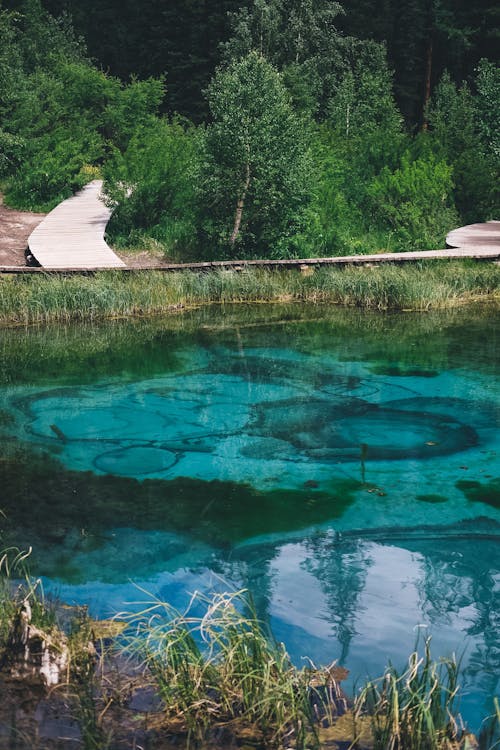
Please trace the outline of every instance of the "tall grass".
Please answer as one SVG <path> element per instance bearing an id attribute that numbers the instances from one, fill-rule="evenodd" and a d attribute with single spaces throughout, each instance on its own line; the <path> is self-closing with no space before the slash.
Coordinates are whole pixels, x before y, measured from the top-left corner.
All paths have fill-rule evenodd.
<path id="1" fill-rule="evenodd" d="M 366 685 L 357 699 L 356 712 L 358 717 L 366 713 L 370 716 L 375 750 L 450 750 L 457 748 L 464 731 L 457 718 L 458 673 L 460 668 L 454 658 L 444 659 L 437 663 L 431 659 L 430 639 L 426 639 L 422 656 L 416 649 L 410 656 L 407 669 L 401 674 L 391 665 L 383 677 Z"/>
<path id="2" fill-rule="evenodd" d="M 483 726 L 479 735 L 478 741 L 480 750 L 498 750 L 500 747 L 500 702 L 498 696 L 493 699 L 494 710 L 492 715 L 488 717 Z"/>
<path id="3" fill-rule="evenodd" d="M 500 266 L 487 263 L 437 261 L 431 264 L 420 263 L 409 266 L 386 265 L 373 268 L 348 267 L 344 268 L 324 267 L 305 277 L 295 270 L 282 271 L 249 267 L 241 271 L 227 270 L 213 270 L 206 272 L 100 272 L 90 276 L 41 275 L 0 277 L 0 324 L 28 324 L 36 322 L 87 320 L 168 313 L 177 308 L 209 304 L 304 301 L 352 306 L 371 309 L 420 310 L 447 308 L 478 300 L 500 300 Z"/>
<path id="4" fill-rule="evenodd" d="M 343 700 L 331 669 L 318 670 L 307 667 L 300 670 L 293 666 L 283 645 L 274 641 L 259 620 L 247 595 L 243 592 L 219 594 L 208 600 L 195 596 L 186 612 L 180 613 L 165 603 L 155 599 L 143 612 L 132 617 L 131 625 L 133 631 L 128 640 L 128 650 L 141 656 L 153 676 L 165 705 L 167 722 L 183 729 L 193 739 L 204 740 L 212 727 L 224 727 L 236 736 L 243 731 L 269 746 L 277 745 L 286 739 L 287 745 L 300 748 L 318 745 L 319 718 L 331 722 L 337 710 L 337 703 Z M 192 612 L 201 602 L 205 607 L 205 613 L 198 617 Z"/>
<path id="5" fill-rule="evenodd" d="M 13 650 L 19 646 L 18 640 L 21 635 L 22 623 L 27 620 L 40 628 L 51 628 L 54 622 L 53 612 L 45 601 L 40 581 L 32 579 L 28 572 L 26 562 L 32 550 L 22 551 L 15 548 L 8 548 L 0 552 L 0 668 L 10 659 Z"/>

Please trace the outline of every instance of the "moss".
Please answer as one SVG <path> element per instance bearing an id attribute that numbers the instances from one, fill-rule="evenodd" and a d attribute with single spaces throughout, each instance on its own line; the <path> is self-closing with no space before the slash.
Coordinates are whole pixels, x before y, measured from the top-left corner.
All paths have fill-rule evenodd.
<path id="1" fill-rule="evenodd" d="M 386 364 L 382 362 L 371 366 L 370 371 L 378 375 L 384 375 L 394 377 L 420 377 L 431 378 L 439 376 L 439 372 L 434 370 L 429 370 L 421 368 L 401 365 L 402 364 L 388 363 Z"/>
<path id="2" fill-rule="evenodd" d="M 417 500 L 428 503 L 435 504 L 447 502 L 447 498 L 438 494 L 434 494 L 430 493 L 431 494 L 422 494 L 416 496 Z"/>
<path id="3" fill-rule="evenodd" d="M 321 489 L 309 486 L 296 490 L 277 489 L 260 491 L 249 485 L 235 482 L 207 481 L 182 477 L 170 480 L 150 479 L 141 482 L 135 479 L 68 470 L 50 454 L 24 450 L 2 460 L 3 489 L 2 509 L 6 517 L 3 524 L 6 529 L 19 529 L 46 544 L 56 544 L 74 533 L 74 545 L 79 549 L 97 546 L 111 528 L 126 527 L 147 530 L 170 530 L 186 534 L 211 544 L 226 546 L 261 534 L 297 530 L 335 518 L 339 518 L 354 500 L 356 491 L 362 488 L 361 482 L 345 478 L 333 479 Z M 85 530 L 85 534 L 76 534 L 74 529 Z"/>
<path id="4" fill-rule="evenodd" d="M 500 478 L 496 478 L 491 481 L 486 483 L 482 483 L 478 481 L 470 480 L 461 480 L 457 481 L 455 486 L 464 494 L 469 501 L 474 502 L 482 502 L 500 510 Z"/>

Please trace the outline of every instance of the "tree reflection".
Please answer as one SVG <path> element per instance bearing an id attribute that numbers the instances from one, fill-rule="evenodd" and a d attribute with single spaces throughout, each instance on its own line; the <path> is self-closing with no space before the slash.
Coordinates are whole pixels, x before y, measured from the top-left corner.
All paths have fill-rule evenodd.
<path id="1" fill-rule="evenodd" d="M 455 533 L 443 533 L 439 540 L 431 539 L 405 544 L 407 548 L 418 552 L 422 557 L 421 567 L 422 575 L 417 584 L 421 609 L 426 619 L 433 628 L 458 622 L 464 634 L 474 640 L 463 671 L 467 682 L 479 685 L 481 690 L 489 695 L 495 694 L 500 672 L 500 550 L 497 525 L 488 521 L 488 530 L 483 533 L 469 533 L 466 523 L 462 524 L 463 528 L 455 527 Z"/>
<path id="2" fill-rule="evenodd" d="M 354 538 L 344 539 L 333 531 L 307 539 L 305 546 L 309 553 L 303 564 L 308 571 L 317 578 L 325 595 L 325 602 L 333 632 L 341 647 L 340 663 L 345 663 L 348 657 L 351 641 L 356 632 L 356 622 L 362 611 L 360 597 L 365 587 L 367 574 L 372 562 L 362 541 Z"/>

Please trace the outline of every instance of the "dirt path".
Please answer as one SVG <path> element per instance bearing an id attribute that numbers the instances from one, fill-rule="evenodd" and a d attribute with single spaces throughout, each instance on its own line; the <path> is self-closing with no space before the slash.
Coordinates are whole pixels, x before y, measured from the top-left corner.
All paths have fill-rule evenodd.
<path id="1" fill-rule="evenodd" d="M 25 251 L 28 246 L 28 237 L 34 229 L 44 218 L 44 214 L 38 213 L 23 212 L 8 208 L 3 205 L 3 197 L 0 193 L 0 266 L 26 266 Z"/>

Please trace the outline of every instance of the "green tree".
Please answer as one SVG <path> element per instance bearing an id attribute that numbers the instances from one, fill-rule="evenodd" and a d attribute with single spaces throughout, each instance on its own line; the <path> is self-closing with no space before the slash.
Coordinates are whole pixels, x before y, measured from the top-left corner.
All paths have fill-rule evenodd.
<path id="1" fill-rule="evenodd" d="M 283 79 L 289 90 L 295 107 L 302 111 L 314 114 L 321 120 L 331 115 L 333 98 L 340 104 L 340 98 L 352 97 L 353 102 L 358 92 L 361 71 L 365 70 L 367 74 L 365 90 L 359 93 L 364 96 L 368 93 L 372 107 L 382 85 L 385 96 L 391 97 L 391 76 L 388 70 L 384 46 L 376 42 L 361 40 L 340 33 L 335 26 L 343 14 L 342 6 L 333 0 L 294 0 L 286 3 L 282 0 L 254 0 L 250 7 L 244 7 L 232 16 L 233 36 L 222 46 L 225 60 L 237 60 L 254 49 L 283 73 Z M 381 101 L 380 111 L 386 101 Z"/>
<path id="2" fill-rule="evenodd" d="M 307 126 L 293 111 L 288 93 L 279 74 L 265 59 L 254 51 L 217 73 L 208 90 L 208 99 L 213 121 L 206 129 L 201 199 L 206 210 L 203 222 L 203 228 L 211 243 L 215 242 L 221 252 L 234 256 L 259 253 L 281 254 L 290 252 L 294 237 L 303 218 L 302 211 L 309 201 Z"/>
<path id="3" fill-rule="evenodd" d="M 453 168 L 454 193 L 455 204 L 464 222 L 476 222 L 490 218 L 498 198 L 498 160 L 496 170 L 494 153 L 489 147 L 490 140 L 488 134 L 495 138 L 496 133 L 493 121 L 495 114 L 495 93 L 483 100 L 480 95 L 475 98 L 467 84 L 457 87 L 446 71 L 433 94 L 428 113 L 432 149 L 438 158 L 446 160 Z M 486 122 L 493 124 L 492 130 L 482 124 Z"/>
<path id="4" fill-rule="evenodd" d="M 393 171 L 386 167 L 380 173 L 371 183 L 368 190 L 372 200 L 372 219 L 380 226 L 385 226 L 396 235 L 399 248 L 408 250 L 438 248 L 443 246 L 446 234 L 457 224 L 457 217 L 453 205 L 452 190 L 453 186 L 452 169 L 445 161 L 439 161 L 431 154 L 414 159 L 408 151 L 403 157 L 398 168 Z"/>
<path id="5" fill-rule="evenodd" d="M 346 13 L 339 20 L 338 25 L 341 30 L 363 40 L 369 38 L 387 43 L 389 65 L 395 70 L 395 94 L 398 105 L 410 126 L 422 124 L 423 106 L 447 68 L 454 83 L 472 79 L 475 67 L 482 56 L 498 62 L 500 7 L 496 0 L 386 0 L 342 0 Z"/>
<path id="6" fill-rule="evenodd" d="M 117 149 L 104 168 L 104 191 L 108 198 L 108 203 L 115 209 L 107 230 L 117 243 L 122 245 L 147 244 L 147 236 L 159 242 L 170 258 L 182 259 L 193 250 L 196 242 L 196 201 L 195 180 L 200 148 L 200 136 L 195 128 L 176 119 L 155 118 L 137 129 L 132 137 L 124 154 Z"/>
<path id="7" fill-rule="evenodd" d="M 477 89 L 477 106 L 481 133 L 488 155 L 494 162 L 498 171 L 500 164 L 500 67 L 485 59 L 481 59 L 477 71 L 476 83 Z"/>

